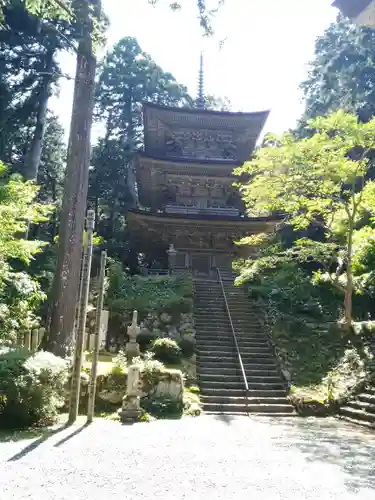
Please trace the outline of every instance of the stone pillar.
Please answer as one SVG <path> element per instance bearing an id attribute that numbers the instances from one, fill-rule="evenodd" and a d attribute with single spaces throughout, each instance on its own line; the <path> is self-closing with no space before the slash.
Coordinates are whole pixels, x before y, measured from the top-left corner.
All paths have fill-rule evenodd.
<path id="1" fill-rule="evenodd" d="M 140 369 L 137 365 L 133 365 L 128 368 L 127 385 L 127 390 L 126 394 L 123 399 L 121 411 L 120 409 L 119 414 L 122 423 L 132 423 L 138 421 L 142 413 L 140 405 L 140 385 L 141 381 L 140 374 Z"/>
<path id="2" fill-rule="evenodd" d="M 137 324 L 137 318 L 138 314 L 137 311 L 134 311 L 133 314 L 132 322 L 130 326 L 128 326 L 127 331 L 129 339 L 125 347 L 125 351 L 129 362 L 131 363 L 133 358 L 140 355 L 140 350 L 139 345 L 136 340 L 138 335 L 140 331 L 140 327 Z"/>
<path id="3" fill-rule="evenodd" d="M 172 275 L 176 265 L 176 260 L 177 252 L 173 244 L 170 244 L 168 251 L 167 249 L 168 259 L 168 263 L 170 275 L 171 273 Z"/>

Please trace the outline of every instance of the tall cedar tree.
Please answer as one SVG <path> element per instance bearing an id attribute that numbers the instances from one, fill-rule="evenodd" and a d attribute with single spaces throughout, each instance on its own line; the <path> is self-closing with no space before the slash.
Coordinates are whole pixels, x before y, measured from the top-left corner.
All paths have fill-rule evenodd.
<path id="1" fill-rule="evenodd" d="M 375 30 L 354 26 L 347 20 L 339 16 L 336 22 L 331 24 L 322 36 L 317 39 L 315 46 L 315 56 L 310 65 L 308 77 L 301 85 L 306 107 L 298 127 L 299 132 L 303 135 L 307 120 L 342 109 L 348 112 L 357 114 L 362 121 L 367 121 L 375 115 Z"/>

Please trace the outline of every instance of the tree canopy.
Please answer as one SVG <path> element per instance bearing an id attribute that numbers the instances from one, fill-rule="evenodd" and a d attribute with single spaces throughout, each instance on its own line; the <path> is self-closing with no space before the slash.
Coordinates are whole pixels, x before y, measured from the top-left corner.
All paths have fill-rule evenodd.
<path id="1" fill-rule="evenodd" d="M 368 28 L 362 28 L 352 24 L 340 15 L 337 22 L 332 23 L 322 36 L 318 37 L 315 44 L 315 56 L 310 64 L 308 78 L 301 85 L 306 107 L 300 123 L 301 130 L 307 120 L 312 118 L 342 109 L 356 114 L 364 121 L 369 120 L 375 113 L 375 31 Z"/>
<path id="2" fill-rule="evenodd" d="M 286 134 L 280 138 L 275 138 L 257 152 L 254 159 L 237 170 L 238 174 L 246 174 L 251 176 L 251 181 L 241 187 L 242 194 L 249 210 L 265 214 L 284 214 L 286 221 L 297 229 L 306 229 L 312 224 L 322 227 L 325 236 L 323 245 L 304 237 L 296 243 L 294 255 L 303 260 L 314 259 L 321 264 L 326 271 L 326 277 L 345 292 L 345 322 L 350 325 L 352 320 L 353 268 L 353 240 L 364 225 L 362 221 L 375 213 L 375 182 L 370 179 L 371 155 L 375 130 L 375 118 L 364 124 L 359 122 L 356 116 L 339 111 L 326 117 L 319 117 L 309 122 L 309 126 L 314 132 L 311 137 L 296 141 L 291 134 Z M 337 265 L 337 273 L 331 273 L 331 264 L 341 261 L 343 265 Z M 344 283 L 340 273 L 344 273 Z M 259 242 L 259 236 L 254 241 Z"/>

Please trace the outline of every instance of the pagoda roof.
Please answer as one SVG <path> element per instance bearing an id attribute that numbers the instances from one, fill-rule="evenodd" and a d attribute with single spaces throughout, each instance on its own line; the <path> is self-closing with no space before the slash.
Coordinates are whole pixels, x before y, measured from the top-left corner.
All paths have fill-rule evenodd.
<path id="1" fill-rule="evenodd" d="M 202 165 L 207 166 L 216 166 L 220 168 L 221 166 L 225 166 L 233 168 L 238 167 L 243 165 L 243 163 L 239 161 L 227 159 L 209 159 L 191 158 L 187 157 L 183 158 L 167 158 L 163 156 L 151 156 L 144 153 L 138 153 L 137 156 L 139 162 L 146 161 L 151 161 L 158 162 L 158 164 L 173 165 L 173 164 L 180 165 L 189 164 L 199 169 Z"/>
<path id="2" fill-rule="evenodd" d="M 265 110 L 254 112 L 243 112 L 221 111 L 211 110 L 203 108 L 184 107 L 172 106 L 167 106 L 145 101 L 144 100 L 143 105 L 144 112 L 148 108 L 152 108 L 160 111 L 166 113 L 181 113 L 181 112 L 193 115 L 206 115 L 226 117 L 232 118 L 249 117 L 247 118 L 264 117 L 268 118 L 269 110 Z"/>
<path id="3" fill-rule="evenodd" d="M 187 249 L 229 254 L 236 248 L 235 242 L 250 234 L 268 233 L 272 231 L 277 223 L 283 217 L 256 217 L 252 218 L 240 217 L 224 217 L 196 215 L 183 215 L 147 212 L 133 209 L 126 215 L 133 241 L 144 250 L 153 246 L 167 246 L 171 243 L 175 244 L 176 250 Z"/>
<path id="4" fill-rule="evenodd" d="M 180 157 L 185 158 L 190 155 L 183 152 L 174 154 L 166 151 L 166 142 L 174 134 L 185 134 L 189 131 L 194 131 L 194 135 L 200 132 L 203 136 L 216 137 L 221 142 L 224 134 L 226 143 L 235 145 L 235 154 L 231 160 L 235 163 L 242 163 L 250 158 L 253 150 L 269 115 L 269 110 L 248 113 L 240 112 L 215 111 L 196 108 L 168 107 L 146 102 L 143 105 L 145 151 L 147 155 L 159 157 Z M 192 161 L 199 161 L 210 158 L 210 151 L 206 155 L 198 154 Z M 221 161 L 216 152 L 213 158 L 217 161 Z"/>
<path id="5" fill-rule="evenodd" d="M 222 216 L 219 217 L 214 215 L 178 214 L 167 214 L 163 212 L 155 212 L 139 209 L 130 209 L 128 212 L 131 218 L 147 221 L 156 221 L 164 223 L 180 223 L 185 220 L 187 224 L 196 224 L 198 220 L 201 223 L 207 223 L 211 224 L 214 222 L 220 224 L 249 225 L 253 224 L 255 226 L 272 227 L 277 223 L 284 219 L 283 215 L 264 216 L 256 217 L 249 217 L 241 216 L 237 217 L 229 216 L 226 217 Z"/>

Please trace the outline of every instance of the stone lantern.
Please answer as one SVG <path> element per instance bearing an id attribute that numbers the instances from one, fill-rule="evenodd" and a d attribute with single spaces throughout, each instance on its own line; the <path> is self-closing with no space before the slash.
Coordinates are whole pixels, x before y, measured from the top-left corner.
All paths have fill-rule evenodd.
<path id="1" fill-rule="evenodd" d="M 129 339 L 125 346 L 125 351 L 127 357 L 130 363 L 133 358 L 140 355 L 140 350 L 139 345 L 137 341 L 137 337 L 140 331 L 140 327 L 138 325 L 138 315 L 137 311 L 133 311 L 132 323 L 127 329 L 128 337 Z"/>
<path id="2" fill-rule="evenodd" d="M 369 27 L 375 28 L 375 0 L 336 0 L 333 2 L 333 6 L 337 7 L 345 16 L 350 18 L 354 23 L 360 26 Z"/>

